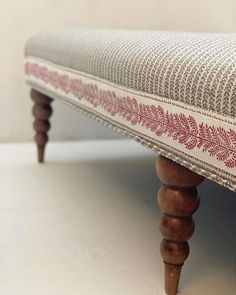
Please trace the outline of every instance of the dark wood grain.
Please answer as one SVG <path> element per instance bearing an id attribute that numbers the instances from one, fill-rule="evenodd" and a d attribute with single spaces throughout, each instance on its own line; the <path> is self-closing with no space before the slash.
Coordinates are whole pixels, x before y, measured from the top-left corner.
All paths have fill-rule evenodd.
<path id="1" fill-rule="evenodd" d="M 35 137 L 35 141 L 37 145 L 38 162 L 43 164 L 44 160 L 44 157 L 46 144 L 48 141 L 48 137 L 47 132 L 48 132 L 50 128 L 50 124 L 49 119 L 52 114 L 52 109 L 50 105 L 52 101 L 52 99 L 42 94 L 37 91 L 32 89 L 31 92 L 31 97 L 34 102 L 34 105 L 32 111 L 35 120 L 33 124 L 34 129 L 36 132 Z"/>
<path id="2" fill-rule="evenodd" d="M 163 213 L 160 223 L 160 230 L 163 236 L 160 249 L 165 265 L 165 290 L 168 295 L 176 295 L 178 292 L 178 288 L 182 265 L 183 265 L 189 254 L 189 246 L 188 241 L 194 232 L 195 224 L 192 216 L 199 206 L 200 201 L 196 188 L 203 180 L 205 178 L 162 156 L 159 156 L 156 167 L 158 176 L 163 183 L 163 185 L 158 194 L 158 201 L 160 208 Z"/>

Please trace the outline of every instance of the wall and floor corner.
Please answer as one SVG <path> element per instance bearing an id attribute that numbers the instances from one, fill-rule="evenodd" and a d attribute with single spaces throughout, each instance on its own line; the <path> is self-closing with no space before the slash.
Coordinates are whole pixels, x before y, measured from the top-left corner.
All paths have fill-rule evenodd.
<path id="1" fill-rule="evenodd" d="M 202 1 L 189 4 L 186 0 L 176 4 L 169 1 L 164 3 L 153 1 L 135 3 L 133 0 L 128 3 L 121 2 L 114 4 L 107 1 L 98 2 L 92 1 L 81 1 L 78 5 L 77 1 L 70 1 L 71 5 L 44 1 L 40 3 L 24 1 L 19 5 L 9 2 L 5 4 L 0 16 L 1 22 L 1 32 L 5 40 L 1 44 L 2 53 L 0 62 L 2 69 L 3 76 L 1 80 L 2 98 L 0 102 L 0 142 L 28 141 L 32 139 L 32 117 L 30 112 L 32 104 L 29 98 L 29 91 L 23 80 L 23 44 L 32 35 L 41 30 L 67 25 L 78 26 L 151 29 L 230 32 L 235 30 L 235 17 L 234 13 L 236 6 L 233 1 L 216 1 L 213 6 Z M 106 138 L 117 137 L 113 133 L 70 110 L 63 107 L 59 103 L 54 103 L 55 116 L 52 121 L 53 126 L 51 134 L 52 140 L 84 139 L 93 138 Z M 201 188 L 205 201 L 207 197 L 207 193 L 218 201 L 210 208 L 219 213 L 219 219 L 225 219 L 220 228 L 226 238 L 228 238 L 223 224 L 227 225 L 227 218 L 234 216 L 234 212 L 219 206 L 224 203 L 223 197 L 232 197 L 232 193 L 208 183 Z M 15 157 L 9 167 L 3 165 L 0 170 L 1 179 L 5 179 L 6 185 L 10 183 L 14 174 Z M 2 199 L 2 210 L 6 218 L 12 218 L 11 211 L 17 211 L 15 205 L 9 204 L 7 199 Z M 1 253 L 5 251 L 9 254 L 14 247 L 6 249 L 9 224 L 5 228 L 5 239 L 2 243 L 3 247 Z M 5 281 L 0 287 L 4 289 L 7 284 L 15 281 L 10 270 Z M 223 241 L 214 248 L 218 251 L 217 262 L 225 245 Z M 231 254 L 229 260 L 232 259 L 230 266 L 234 270 L 234 253 L 231 248 L 226 249 Z M 227 230 L 233 236 L 235 225 L 233 218 L 231 224 Z M 234 281 L 221 270 L 220 279 L 224 273 L 235 287 Z M 34 246 L 33 253 L 37 250 L 37 241 L 33 241 Z M 206 269 L 212 271 L 212 265 L 206 263 Z M 17 203 L 18 192 L 11 201 Z M 213 286 L 219 286 L 225 292 L 223 287 L 215 282 Z M 19 169 L 25 177 L 21 165 Z M 235 202 L 233 202 L 231 209 L 235 207 Z M 205 243 L 204 236 L 200 242 Z M 230 239 L 233 245 L 235 243 L 234 239 Z M 4 255 L 5 259 L 12 255 Z M 2 268 L 3 275 L 7 271 Z M 9 231 L 9 233 L 14 235 L 14 231 Z M 34 263 L 30 262 L 31 266 L 35 267 Z M 145 8 L 146 14 L 141 13 Z M 75 192 L 79 193 L 76 185 Z M 96 172 L 92 166 L 92 173 Z M 121 167 L 122 178 L 124 173 Z M 80 175 L 75 172 L 76 178 Z M 151 233 L 144 229 L 146 234 Z M 6 198 L 7 192 L 2 196 Z M 70 215 L 69 211 L 63 213 Z M 88 251 L 90 247 L 84 246 Z M 139 171 L 143 171 L 143 165 Z M 27 182 L 27 174 L 24 181 Z M 106 192 L 104 196 L 110 196 Z M 97 252 L 93 257 L 97 258 Z M 31 224 L 29 219 L 26 223 Z M 131 192 L 133 186 L 131 181 Z M 1 158 L 4 164 L 5 159 Z M 36 169 L 41 169 L 38 165 Z M 13 265 L 14 270 L 17 265 Z M 213 206 L 217 206 L 218 210 Z"/>

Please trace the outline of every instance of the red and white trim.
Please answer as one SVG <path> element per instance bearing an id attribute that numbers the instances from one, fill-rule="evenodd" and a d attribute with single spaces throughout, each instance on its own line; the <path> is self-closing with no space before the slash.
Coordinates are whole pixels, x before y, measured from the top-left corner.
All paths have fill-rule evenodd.
<path id="1" fill-rule="evenodd" d="M 161 97 L 154 96 L 124 88 L 106 81 L 79 72 L 75 72 L 35 58 L 27 58 L 25 66 L 25 70 L 28 82 L 32 82 L 40 87 L 67 97 L 71 101 L 83 105 L 88 109 L 95 109 L 98 113 L 134 130 L 135 131 L 165 144 L 216 168 L 224 171 L 234 177 L 236 176 L 236 133 L 235 122 L 230 118 L 222 118 L 215 114 L 203 112 L 195 108 L 190 109 L 182 105 Z"/>

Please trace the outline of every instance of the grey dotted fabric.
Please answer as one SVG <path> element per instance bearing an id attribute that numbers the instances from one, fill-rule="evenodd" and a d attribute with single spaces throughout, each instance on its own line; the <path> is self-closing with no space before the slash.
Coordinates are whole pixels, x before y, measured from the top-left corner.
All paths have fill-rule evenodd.
<path id="1" fill-rule="evenodd" d="M 174 101 L 178 101 L 223 115 L 235 118 L 236 110 L 236 34 L 217 34 L 146 31 L 134 31 L 66 28 L 61 30 L 42 33 L 30 39 L 26 45 L 26 56 L 35 56 L 65 67 L 84 72 L 133 89 L 160 96 Z"/>

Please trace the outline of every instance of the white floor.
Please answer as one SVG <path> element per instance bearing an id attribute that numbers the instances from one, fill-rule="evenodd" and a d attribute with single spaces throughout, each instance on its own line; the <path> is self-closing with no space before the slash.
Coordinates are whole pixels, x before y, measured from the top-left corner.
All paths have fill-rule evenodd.
<path id="1" fill-rule="evenodd" d="M 35 148 L 33 144 L 0 145 L 0 295 L 7 295 L 164 295 L 163 286 L 163 267 L 158 248 L 161 237 L 158 231 L 158 221 L 160 214 L 156 204 L 156 193 L 160 185 L 155 174 L 155 154 L 147 149 L 132 141 L 111 141 L 68 143 L 49 143 L 47 151 L 47 163 L 41 166 L 35 163 Z M 195 217 L 197 226 L 194 236 L 191 240 L 191 255 L 185 265 L 181 282 L 181 295 L 227 295 L 236 293 L 236 197 L 233 193 L 208 181 L 201 187 L 202 201 L 201 207 Z"/>

